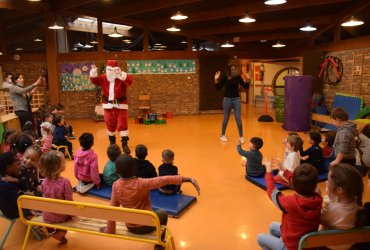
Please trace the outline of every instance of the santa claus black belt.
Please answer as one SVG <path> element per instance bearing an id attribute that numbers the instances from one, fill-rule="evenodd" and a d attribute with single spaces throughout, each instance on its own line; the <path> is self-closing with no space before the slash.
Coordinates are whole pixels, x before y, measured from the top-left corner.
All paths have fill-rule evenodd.
<path id="1" fill-rule="evenodd" d="M 123 96 L 116 99 L 110 100 L 109 101 L 107 97 L 103 95 L 102 97 L 103 101 L 113 104 L 120 104 L 121 102 L 126 100 L 128 98 L 125 96 Z"/>

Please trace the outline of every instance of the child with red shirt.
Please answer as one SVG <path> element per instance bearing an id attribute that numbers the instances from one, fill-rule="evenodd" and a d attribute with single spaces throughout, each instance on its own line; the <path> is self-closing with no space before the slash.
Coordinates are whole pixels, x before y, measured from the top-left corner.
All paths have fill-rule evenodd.
<path id="1" fill-rule="evenodd" d="M 271 172 L 271 162 L 265 162 L 266 170 L 266 174 L 265 176 L 268 196 L 273 202 L 282 212 L 282 223 L 274 222 L 269 227 L 270 231 L 269 234 L 259 234 L 258 239 L 258 243 L 262 249 L 271 249 L 275 250 L 282 249 L 294 250 L 298 249 L 300 237 L 307 233 L 318 230 L 320 222 L 320 216 L 322 204 L 322 198 L 320 194 L 315 191 L 318 180 L 318 173 L 315 167 L 306 163 L 302 164 L 295 169 L 292 176 L 292 186 L 296 193 L 292 195 L 287 196 L 281 193 L 274 185 L 273 176 Z"/>
<path id="2" fill-rule="evenodd" d="M 180 184 L 184 182 L 191 182 L 200 195 L 200 189 L 196 179 L 185 177 L 179 175 L 173 176 L 165 176 L 150 178 L 140 178 L 136 177 L 136 166 L 135 159 L 131 156 L 126 154 L 117 158 L 115 162 L 116 164 L 116 171 L 122 177 L 114 182 L 112 188 L 112 195 L 110 203 L 113 206 L 146 210 L 152 211 L 149 191 L 168 184 Z M 155 230 L 155 227 L 145 226 L 133 224 L 127 224 L 127 227 L 130 232 L 138 234 L 146 234 Z M 101 231 L 107 233 L 115 233 L 116 227 L 116 221 L 108 221 L 107 228 L 101 228 Z M 167 215 L 165 211 L 161 210 L 153 211 L 158 215 L 161 225 L 167 225 Z M 160 246 L 156 246 L 156 249 L 160 249 Z"/>

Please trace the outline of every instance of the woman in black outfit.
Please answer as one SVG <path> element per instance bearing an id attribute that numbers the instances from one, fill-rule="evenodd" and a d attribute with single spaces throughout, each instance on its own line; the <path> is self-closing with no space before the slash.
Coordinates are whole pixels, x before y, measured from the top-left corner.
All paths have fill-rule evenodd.
<path id="1" fill-rule="evenodd" d="M 220 139 L 221 141 L 226 142 L 228 141 L 225 134 L 226 129 L 231 112 L 232 108 L 234 111 L 235 119 L 237 124 L 240 140 L 239 138 L 240 143 L 244 143 L 242 124 L 241 117 L 241 101 L 239 93 L 239 84 L 245 89 L 249 89 L 250 78 L 245 82 L 238 73 L 236 65 L 229 65 L 228 72 L 227 76 L 220 77 L 221 73 L 219 70 L 215 74 L 215 85 L 217 90 L 220 90 L 225 85 L 225 91 L 224 95 L 223 104 L 224 116 L 222 124 L 222 131 Z"/>

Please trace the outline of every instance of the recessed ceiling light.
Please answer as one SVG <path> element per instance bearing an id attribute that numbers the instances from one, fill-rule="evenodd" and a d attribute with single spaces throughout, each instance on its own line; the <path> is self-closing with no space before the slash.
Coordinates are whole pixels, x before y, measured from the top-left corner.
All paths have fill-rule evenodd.
<path id="1" fill-rule="evenodd" d="M 355 18 L 353 15 L 350 19 L 345 22 L 341 24 L 341 26 L 346 27 L 350 27 L 362 25 L 364 24 L 364 22 Z"/>
<path id="2" fill-rule="evenodd" d="M 252 23 L 256 21 L 257 20 L 253 18 L 248 15 L 246 15 L 246 16 L 240 19 L 239 18 L 239 22 L 246 23 Z"/>
<path id="3" fill-rule="evenodd" d="M 35 42 L 42 42 L 43 40 L 39 38 L 35 38 L 34 41 Z"/>
<path id="4" fill-rule="evenodd" d="M 53 25 L 48 27 L 50 29 L 55 30 L 59 30 L 64 29 L 64 27 L 57 24 L 57 22 L 53 22 L 55 23 Z"/>
<path id="5" fill-rule="evenodd" d="M 279 41 L 277 43 L 272 45 L 272 47 L 277 48 L 281 48 L 287 46 Z"/>
<path id="6" fill-rule="evenodd" d="M 230 43 L 228 42 L 230 41 L 226 41 L 226 43 L 222 44 L 221 47 L 224 48 L 230 48 L 235 47 L 235 45 Z"/>
<path id="7" fill-rule="evenodd" d="M 179 43 L 186 44 L 187 44 L 187 41 L 183 40 Z"/>
<path id="8" fill-rule="evenodd" d="M 117 31 L 117 27 L 114 27 L 114 32 L 108 35 L 110 37 L 116 38 L 121 37 L 124 35 L 122 34 Z"/>
<path id="9" fill-rule="evenodd" d="M 304 27 L 301 27 L 300 30 L 303 31 L 307 31 L 308 32 L 317 30 L 317 28 L 312 26 L 308 24 Z"/>
<path id="10" fill-rule="evenodd" d="M 172 20 L 184 20 L 188 18 L 188 16 L 184 15 L 179 11 L 177 11 L 177 13 L 172 16 L 171 17 Z"/>
<path id="11" fill-rule="evenodd" d="M 286 0 L 268 0 L 264 2 L 266 5 L 278 5 L 283 4 L 287 2 Z"/>
<path id="12" fill-rule="evenodd" d="M 165 30 L 172 32 L 177 32 L 182 30 L 176 27 L 174 26 L 176 25 L 173 25 Z"/>

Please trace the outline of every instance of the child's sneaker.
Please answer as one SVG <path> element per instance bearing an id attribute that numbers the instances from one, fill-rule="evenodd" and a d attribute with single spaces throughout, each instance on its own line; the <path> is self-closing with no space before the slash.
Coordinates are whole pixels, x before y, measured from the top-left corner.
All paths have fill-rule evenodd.
<path id="1" fill-rule="evenodd" d="M 245 142 L 244 138 L 242 137 L 240 137 L 239 142 L 240 140 L 240 144 L 244 144 Z"/>
<path id="2" fill-rule="evenodd" d="M 223 135 L 220 137 L 220 141 L 225 142 L 229 141 L 228 140 L 225 135 Z"/>

